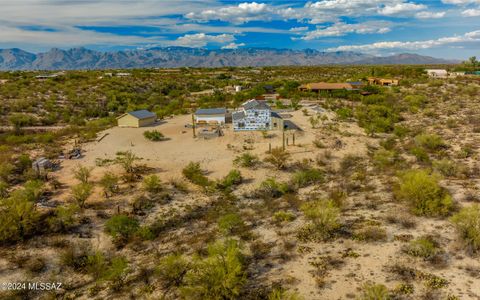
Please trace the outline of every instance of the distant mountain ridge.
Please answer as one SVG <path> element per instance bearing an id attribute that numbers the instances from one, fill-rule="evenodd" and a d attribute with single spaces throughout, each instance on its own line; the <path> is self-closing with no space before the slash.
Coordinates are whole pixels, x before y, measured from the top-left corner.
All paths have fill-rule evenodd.
<path id="1" fill-rule="evenodd" d="M 83 48 L 74 48 L 67 50 L 55 48 L 43 53 L 34 54 L 20 49 L 0 49 L 0 70 L 60 70 L 93 69 L 147 68 L 198 67 L 252 66 L 287 66 L 291 65 L 300 66 L 347 64 L 447 64 L 460 62 L 455 60 L 448 60 L 414 54 L 401 54 L 385 57 L 381 57 L 355 52 L 323 52 L 311 49 L 299 50 L 263 48 L 223 49 L 212 50 L 196 48 L 173 47 L 105 52 L 96 51 Z"/>

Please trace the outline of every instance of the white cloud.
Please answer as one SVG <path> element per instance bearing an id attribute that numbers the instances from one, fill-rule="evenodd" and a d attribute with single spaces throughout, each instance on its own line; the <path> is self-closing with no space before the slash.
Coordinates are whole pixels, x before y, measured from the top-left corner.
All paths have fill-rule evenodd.
<path id="1" fill-rule="evenodd" d="M 474 3 L 480 3 L 480 0 L 442 0 L 442 3 L 446 4 L 461 5 L 466 5 Z"/>
<path id="2" fill-rule="evenodd" d="M 328 51 L 356 51 L 369 52 L 381 50 L 399 49 L 410 50 L 414 50 L 427 49 L 440 46 L 459 43 L 480 42 L 480 30 L 469 32 L 463 35 L 459 36 L 445 37 L 437 39 L 432 40 L 418 41 L 409 41 L 403 42 L 399 41 L 385 42 L 378 42 L 370 44 L 358 45 L 346 45 L 328 49 Z"/>
<path id="3" fill-rule="evenodd" d="M 209 44 L 221 44 L 232 43 L 236 38 L 232 35 L 228 34 L 212 35 L 208 35 L 204 33 L 199 33 L 195 34 L 187 34 L 181 37 L 177 38 L 177 40 L 171 43 L 173 45 L 198 48 L 207 46 Z"/>
<path id="4" fill-rule="evenodd" d="M 406 2 L 408 3 L 398 3 L 394 5 L 387 5 L 377 11 L 382 15 L 388 15 L 386 16 L 408 13 L 428 8 L 425 5 L 412 3 Z"/>
<path id="5" fill-rule="evenodd" d="M 304 27 L 294 27 L 289 29 L 290 32 L 302 32 L 310 30 L 308 29 L 310 28 L 306 26 Z"/>
<path id="6" fill-rule="evenodd" d="M 341 36 L 345 35 L 349 33 L 365 34 L 380 33 L 385 33 L 390 31 L 390 23 L 381 21 L 373 21 L 369 22 L 355 24 L 348 24 L 341 22 L 335 24 L 329 27 L 319 27 L 315 30 L 307 33 L 300 39 L 307 40 L 312 40 L 324 37 Z"/>
<path id="7" fill-rule="evenodd" d="M 421 19 L 433 19 L 442 18 L 445 16 L 446 12 L 436 12 L 422 11 L 415 14 L 415 17 Z"/>
<path id="8" fill-rule="evenodd" d="M 462 14 L 463 15 L 469 17 L 476 17 L 480 16 L 480 8 L 476 9 L 468 9 L 463 11 Z"/>
<path id="9" fill-rule="evenodd" d="M 236 6 L 231 6 L 223 7 L 216 9 L 212 9 L 204 10 L 198 13 L 192 12 L 185 15 L 186 18 L 201 21 L 217 20 L 226 21 L 233 23 L 239 24 L 251 21 L 258 20 L 268 20 L 270 15 L 274 11 L 271 7 L 264 3 L 259 3 L 253 2 L 249 3 L 245 2 L 240 4 Z"/>
<path id="10" fill-rule="evenodd" d="M 222 49 L 237 49 L 237 48 L 245 46 L 245 43 L 241 43 L 237 44 L 233 42 L 229 44 L 222 47 Z"/>

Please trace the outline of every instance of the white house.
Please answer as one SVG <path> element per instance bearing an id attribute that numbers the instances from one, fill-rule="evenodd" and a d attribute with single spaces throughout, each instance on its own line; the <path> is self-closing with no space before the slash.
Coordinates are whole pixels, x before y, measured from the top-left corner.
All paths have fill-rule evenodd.
<path id="1" fill-rule="evenodd" d="M 195 122 L 198 125 L 221 125 L 225 124 L 226 115 L 226 111 L 227 112 L 225 108 L 213 108 L 209 109 L 199 109 L 195 112 L 194 116 Z"/>
<path id="2" fill-rule="evenodd" d="M 448 77 L 448 73 L 447 70 L 443 69 L 427 69 L 424 71 L 426 71 L 429 77 L 434 78 L 446 78 Z"/>
<path id="3" fill-rule="evenodd" d="M 261 130 L 268 130 L 273 128 L 272 119 L 272 112 L 270 106 L 267 105 L 266 102 L 252 99 L 248 101 L 243 104 L 241 108 L 237 111 L 232 113 L 232 119 L 233 127 L 234 131 Z"/>

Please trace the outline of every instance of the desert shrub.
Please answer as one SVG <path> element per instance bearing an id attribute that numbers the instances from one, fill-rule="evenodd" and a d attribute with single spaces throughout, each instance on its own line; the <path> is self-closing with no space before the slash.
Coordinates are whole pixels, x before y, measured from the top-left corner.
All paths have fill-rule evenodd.
<path id="1" fill-rule="evenodd" d="M 112 236 L 116 240 L 126 242 L 132 238 L 139 228 L 138 221 L 126 215 L 115 215 L 110 218 L 105 224 L 105 232 Z"/>
<path id="2" fill-rule="evenodd" d="M 235 186 L 241 184 L 243 180 L 243 178 L 239 170 L 231 170 L 224 178 L 218 181 L 217 181 L 216 185 L 218 189 L 226 190 L 230 189 Z"/>
<path id="3" fill-rule="evenodd" d="M 190 162 L 182 171 L 182 173 L 187 179 L 193 183 L 203 187 L 207 187 L 211 185 L 212 183 L 204 174 L 204 173 L 200 166 L 200 163 L 196 162 Z"/>
<path id="4" fill-rule="evenodd" d="M 461 148 L 457 154 L 457 157 L 463 159 L 471 157 L 475 152 L 472 146 L 470 145 L 466 145 L 462 147 Z"/>
<path id="5" fill-rule="evenodd" d="M 92 169 L 84 166 L 78 166 L 74 169 L 73 174 L 74 172 L 74 178 L 85 184 L 88 183 L 89 179 L 90 178 Z"/>
<path id="6" fill-rule="evenodd" d="M 451 177 L 455 176 L 457 173 L 457 166 L 455 162 L 447 159 L 441 159 L 443 160 L 439 160 L 433 161 L 433 168 L 437 171 L 444 176 Z"/>
<path id="7" fill-rule="evenodd" d="M 404 99 L 407 103 L 411 112 L 416 112 L 420 109 L 424 107 L 426 102 L 426 97 L 422 95 L 407 95 Z"/>
<path id="8" fill-rule="evenodd" d="M 277 198 L 292 191 L 291 187 L 286 183 L 279 182 L 274 179 L 275 178 L 268 178 L 261 183 L 259 187 L 256 191 L 257 196 L 264 198 Z"/>
<path id="9" fill-rule="evenodd" d="M 305 187 L 312 184 L 318 183 L 323 181 L 324 177 L 324 173 L 320 170 L 319 169 L 309 168 L 310 169 L 301 170 L 297 171 L 293 176 L 292 180 L 292 184 L 297 188 L 300 188 Z"/>
<path id="10" fill-rule="evenodd" d="M 404 248 L 404 252 L 412 256 L 419 257 L 426 259 L 426 260 L 431 259 L 438 254 L 440 251 L 438 242 L 431 236 L 424 236 L 416 239 L 410 242 L 409 245 Z"/>
<path id="11" fill-rule="evenodd" d="M 115 257 L 112 258 L 109 266 L 102 275 L 102 280 L 107 280 L 110 284 L 110 288 L 115 291 L 119 291 L 125 286 L 124 282 L 126 277 L 129 272 L 127 259 L 123 257 Z"/>
<path id="12" fill-rule="evenodd" d="M 8 196 L 8 192 L 9 184 L 4 181 L 0 179 L 0 198 L 5 198 Z"/>
<path id="13" fill-rule="evenodd" d="M 247 152 L 237 156 L 234 160 L 234 165 L 247 168 L 253 168 L 257 166 L 260 162 L 259 158 L 255 155 Z"/>
<path id="14" fill-rule="evenodd" d="M 385 229 L 377 225 L 367 225 L 355 230 L 354 237 L 356 240 L 368 242 L 385 241 L 387 237 Z"/>
<path id="15" fill-rule="evenodd" d="M 389 292 L 386 286 L 382 284 L 374 284 L 368 283 L 363 286 L 361 295 L 360 295 L 359 299 L 362 300 L 387 300 L 391 299 Z"/>
<path id="16" fill-rule="evenodd" d="M 108 261 L 104 254 L 99 251 L 97 251 L 89 255 L 87 255 L 85 265 L 86 272 L 91 275 L 96 280 L 102 277 L 106 270 L 108 266 Z"/>
<path id="17" fill-rule="evenodd" d="M 353 112 L 351 108 L 345 107 L 341 107 L 343 108 L 340 108 L 335 111 L 337 115 L 340 120 L 346 120 L 353 117 Z"/>
<path id="18" fill-rule="evenodd" d="M 340 172 L 343 174 L 348 174 L 353 172 L 359 167 L 361 162 L 363 158 L 359 156 L 349 154 L 342 158 L 340 162 Z"/>
<path id="19" fill-rule="evenodd" d="M 409 128 L 400 125 L 396 125 L 394 128 L 393 132 L 397 137 L 402 138 L 403 138 L 409 134 L 410 132 Z"/>
<path id="20" fill-rule="evenodd" d="M 358 106 L 356 110 L 355 115 L 358 121 L 359 126 L 363 127 L 370 134 L 378 132 L 382 133 L 386 133 L 391 132 L 394 128 L 395 123 L 398 121 L 398 116 L 391 107 L 386 105 L 380 104 L 371 104 L 365 105 Z"/>
<path id="21" fill-rule="evenodd" d="M 192 266 L 187 272 L 184 278 L 184 283 L 181 289 L 181 294 L 187 299 L 203 299 L 207 300 L 234 299 L 238 297 L 242 287 L 246 282 L 246 274 L 244 268 L 244 260 L 238 243 L 234 240 L 228 240 L 224 242 L 217 242 L 208 246 L 208 255 L 204 258 L 198 256 L 193 259 Z"/>
<path id="22" fill-rule="evenodd" d="M 153 131 L 145 131 L 143 134 L 145 138 L 151 141 L 163 141 L 167 139 L 162 133 L 156 130 L 151 130 Z"/>
<path id="23" fill-rule="evenodd" d="M 456 229 L 468 250 L 473 253 L 479 252 L 480 248 L 480 206 L 477 204 L 473 204 L 472 206 L 463 208 L 456 214 L 451 218 L 452 223 L 455 225 Z"/>
<path id="24" fill-rule="evenodd" d="M 92 193 L 93 187 L 93 185 L 89 183 L 81 183 L 77 185 L 76 185 L 71 188 L 73 200 L 77 203 L 80 208 L 83 208 L 87 199 L 89 198 Z"/>
<path id="25" fill-rule="evenodd" d="M 163 190 L 163 186 L 161 181 L 159 177 L 156 175 L 151 175 L 146 177 L 145 177 L 143 181 L 143 186 L 144 190 L 150 193 L 154 194 L 162 191 Z"/>
<path id="26" fill-rule="evenodd" d="M 411 170 L 401 175 L 399 185 L 395 192 L 398 199 L 405 201 L 409 204 L 413 212 L 418 215 L 433 216 L 444 216 L 450 213 L 454 206 L 452 197 L 450 195 L 446 190 L 439 185 L 439 178 L 435 175 L 431 175 L 423 170 Z"/>
<path id="27" fill-rule="evenodd" d="M 223 234 L 227 236 L 229 235 L 238 233 L 240 229 L 244 228 L 245 225 L 242 219 L 238 214 L 234 213 L 230 213 L 220 217 L 218 220 L 218 226 L 220 230 Z"/>
<path id="28" fill-rule="evenodd" d="M 385 149 L 380 149 L 375 152 L 373 157 L 373 161 L 376 166 L 381 169 L 385 169 L 394 165 L 398 160 L 398 154 L 394 151 L 387 150 Z"/>
<path id="29" fill-rule="evenodd" d="M 277 148 L 272 148 L 270 153 L 265 159 L 266 162 L 272 164 L 275 168 L 280 170 L 286 168 L 288 164 L 288 161 L 290 157 L 290 153 L 280 147 L 275 147 Z"/>
<path id="30" fill-rule="evenodd" d="M 410 153 L 415 156 L 416 160 L 420 163 L 429 164 L 430 162 L 430 158 L 427 152 L 424 148 L 418 147 L 415 146 L 410 149 Z"/>
<path id="31" fill-rule="evenodd" d="M 336 230 L 337 230 L 341 227 L 340 218 L 340 209 L 336 207 L 333 201 L 329 200 L 316 200 L 305 203 L 301 207 L 301 209 L 304 213 L 306 218 L 312 222 L 305 230 L 307 235 L 309 231 L 312 239 L 326 240 L 332 237 Z"/>
<path id="32" fill-rule="evenodd" d="M 273 218 L 276 223 L 286 222 L 290 222 L 294 220 L 295 220 L 296 216 L 293 213 L 284 211 L 279 211 L 275 213 L 274 212 Z"/>
<path id="33" fill-rule="evenodd" d="M 118 191 L 118 183 L 119 179 L 116 175 L 111 172 L 106 172 L 100 180 L 100 184 L 104 191 L 105 197 L 107 198 L 111 195 L 112 195 Z"/>
<path id="34" fill-rule="evenodd" d="M 441 149 L 446 147 L 446 144 L 441 137 L 435 134 L 420 134 L 415 137 L 415 144 L 419 147 L 421 147 L 428 151 L 432 152 L 437 151 Z"/>
<path id="35" fill-rule="evenodd" d="M 60 261 L 62 265 L 69 267 L 76 271 L 85 271 L 88 263 L 88 257 L 93 254 L 92 248 L 89 243 L 83 242 L 84 243 L 79 243 L 75 245 L 69 245 L 60 255 Z"/>
<path id="36" fill-rule="evenodd" d="M 59 206 L 55 208 L 54 215 L 48 218 L 47 221 L 50 230 L 54 232 L 64 232 L 75 225 L 76 221 L 75 216 L 79 209 L 78 205 L 74 204 L 71 204 L 66 206 Z"/>
<path id="37" fill-rule="evenodd" d="M 33 234 L 37 229 L 36 227 L 39 220 L 39 214 L 35 208 L 35 203 L 20 195 L 13 195 L 6 199 L 0 199 L 0 244 L 19 241 Z"/>
<path id="38" fill-rule="evenodd" d="M 318 138 L 317 138 L 312 142 L 315 147 L 321 149 L 322 149 L 326 147 L 324 143 Z"/>
<path id="39" fill-rule="evenodd" d="M 155 272 L 163 283 L 168 287 L 171 286 L 175 286 L 177 287 L 181 285 L 184 277 L 189 269 L 190 265 L 189 261 L 181 254 L 170 254 L 162 258 L 161 258 Z"/>
<path id="40" fill-rule="evenodd" d="M 11 197 L 16 198 L 23 198 L 31 202 L 38 202 L 44 193 L 45 191 L 44 183 L 42 181 L 38 180 L 28 180 L 23 186 L 22 188 L 14 190 L 15 191 L 11 192 Z"/>
<path id="41" fill-rule="evenodd" d="M 412 284 L 406 283 L 401 283 L 397 285 L 393 291 L 396 295 L 409 295 L 413 294 L 414 290 L 414 286 Z"/>

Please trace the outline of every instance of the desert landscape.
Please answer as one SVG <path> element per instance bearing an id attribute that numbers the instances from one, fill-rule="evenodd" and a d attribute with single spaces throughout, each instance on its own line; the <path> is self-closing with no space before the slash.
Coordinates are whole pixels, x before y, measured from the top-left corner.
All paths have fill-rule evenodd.
<path id="1" fill-rule="evenodd" d="M 93 88 L 90 83 L 101 71 L 69 71 L 58 77 L 39 81 L 32 72 L 1 74 L 7 81 L 0 86 L 4 116 L 1 138 L 0 283 L 46 282 L 61 283 L 60 289 L 42 290 L 10 287 L 0 290 L 2 299 L 375 299 L 480 299 L 480 227 L 478 146 L 480 127 L 480 77 L 463 75 L 440 79 L 429 77 L 423 66 L 360 67 L 298 67 L 254 68 L 192 69 L 173 72 L 134 70 L 129 77 L 101 79 Z M 233 113 L 255 97 L 295 128 L 235 131 L 231 122 L 212 126 L 221 129 L 219 136 L 201 138 L 202 125 L 192 125 L 192 115 L 200 108 L 224 107 Z M 155 123 L 137 128 L 116 126 L 128 111 L 149 108 L 157 117 Z M 361 87 L 350 90 L 304 90 L 303 83 L 361 81 Z M 390 87 L 368 82 L 368 73 L 399 81 Z M 40 156 L 52 163 L 46 168 L 34 169 Z M 232 91 L 232 86 L 250 82 L 242 91 Z M 191 83 L 200 81 L 203 85 L 189 90 Z M 206 94 L 193 94 L 198 90 L 207 90 Z"/>

